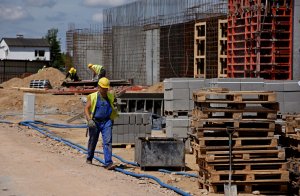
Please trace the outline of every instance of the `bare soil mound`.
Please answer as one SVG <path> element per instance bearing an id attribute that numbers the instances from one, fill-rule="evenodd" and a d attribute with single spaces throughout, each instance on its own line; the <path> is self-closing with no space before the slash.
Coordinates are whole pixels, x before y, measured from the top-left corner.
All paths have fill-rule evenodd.
<path id="1" fill-rule="evenodd" d="M 31 79 L 32 80 L 49 80 L 53 88 L 57 88 L 61 86 L 62 83 L 65 78 L 65 75 L 59 70 L 55 68 L 50 67 L 35 74 L 29 76 L 23 79 L 17 78 L 13 78 L 1 84 L 1 86 L 5 88 L 16 87 L 29 87 Z"/>

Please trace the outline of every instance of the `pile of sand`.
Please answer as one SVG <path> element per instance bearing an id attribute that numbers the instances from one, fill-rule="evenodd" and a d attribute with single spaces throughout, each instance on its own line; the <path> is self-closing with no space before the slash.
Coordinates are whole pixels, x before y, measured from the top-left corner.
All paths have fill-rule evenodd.
<path id="1" fill-rule="evenodd" d="M 163 82 L 161 82 L 154 84 L 154 85 L 147 88 L 148 89 L 143 90 L 143 92 L 149 92 L 149 93 L 151 92 L 156 93 L 160 93 L 164 91 L 164 87 Z"/>
<path id="2" fill-rule="evenodd" d="M 17 78 L 13 78 L 1 84 L 1 86 L 5 88 L 16 87 L 29 87 L 30 85 L 31 80 L 49 80 L 53 88 L 57 88 L 61 86 L 62 83 L 65 78 L 65 75 L 59 70 L 51 67 L 29 76 L 23 79 Z"/>

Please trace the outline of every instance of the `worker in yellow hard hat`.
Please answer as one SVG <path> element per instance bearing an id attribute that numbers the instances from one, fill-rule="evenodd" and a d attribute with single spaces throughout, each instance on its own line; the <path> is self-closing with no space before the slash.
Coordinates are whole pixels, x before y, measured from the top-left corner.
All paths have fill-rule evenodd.
<path id="1" fill-rule="evenodd" d="M 98 91 L 93 93 L 89 94 L 87 98 L 87 102 L 84 109 L 85 115 L 86 116 L 89 134 L 88 149 L 88 153 L 86 163 L 92 164 L 92 159 L 94 158 L 94 154 L 98 140 L 100 131 L 102 135 L 102 143 L 104 155 L 104 162 L 105 168 L 109 170 L 114 169 L 114 165 L 112 159 L 112 132 L 113 120 L 118 116 L 118 112 L 114 107 L 114 95 L 108 92 L 110 85 L 110 81 L 106 77 L 102 77 L 98 82 Z"/>
<path id="2" fill-rule="evenodd" d="M 91 64 L 91 63 L 87 65 L 89 69 L 93 71 L 93 79 L 94 77 L 97 81 L 101 78 L 106 76 L 106 71 L 102 65 L 95 64 Z"/>
<path id="3" fill-rule="evenodd" d="M 67 74 L 65 79 L 68 80 L 68 79 L 72 81 L 80 81 L 80 80 L 77 74 L 77 70 L 73 67 L 71 67 Z"/>

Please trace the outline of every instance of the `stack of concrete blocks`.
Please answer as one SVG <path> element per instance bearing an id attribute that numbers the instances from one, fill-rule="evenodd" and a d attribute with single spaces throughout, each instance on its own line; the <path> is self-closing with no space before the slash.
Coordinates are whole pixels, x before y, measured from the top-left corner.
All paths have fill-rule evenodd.
<path id="1" fill-rule="evenodd" d="M 193 91 L 198 90 L 204 87 L 204 79 L 184 78 L 172 78 L 170 79 L 164 79 L 164 113 L 166 117 L 166 137 L 177 138 L 184 138 L 182 139 L 188 138 L 188 132 L 190 132 L 190 121 L 192 109 L 194 108 L 194 103 L 192 99 Z M 189 142 L 186 142 L 186 149 L 188 150 L 190 149 Z"/>
<path id="2" fill-rule="evenodd" d="M 275 91 L 277 96 L 277 101 L 279 102 L 280 108 L 280 110 L 279 108 L 281 114 L 288 114 L 300 113 L 300 82 L 295 80 L 291 80 L 279 81 L 280 80 L 272 81 L 266 80 L 264 86 L 264 88 L 271 91 Z"/>
<path id="3" fill-rule="evenodd" d="M 119 113 L 119 117 L 114 121 L 112 141 L 113 144 L 134 144 L 135 142 L 135 138 L 138 137 L 150 137 L 151 135 L 151 113 Z"/>

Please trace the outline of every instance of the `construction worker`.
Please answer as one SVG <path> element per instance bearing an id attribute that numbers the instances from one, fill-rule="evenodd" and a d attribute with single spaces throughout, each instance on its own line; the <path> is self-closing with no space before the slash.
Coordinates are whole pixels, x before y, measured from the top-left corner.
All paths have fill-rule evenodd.
<path id="1" fill-rule="evenodd" d="M 80 81 L 80 80 L 77 74 L 77 71 L 73 66 L 68 72 L 65 79 L 70 79 L 72 81 Z"/>
<path id="2" fill-rule="evenodd" d="M 98 81 L 101 78 L 106 76 L 106 71 L 102 65 L 92 64 L 88 64 L 88 68 L 92 70 L 93 72 L 93 78 L 94 78 Z M 97 78 L 94 77 L 96 77 L 97 75 Z"/>
<path id="3" fill-rule="evenodd" d="M 115 168 L 112 159 L 112 129 L 113 121 L 118 115 L 117 111 L 114 108 L 114 95 L 108 92 L 110 85 L 110 81 L 106 77 L 102 77 L 98 83 L 98 91 L 88 95 L 86 104 L 84 110 L 87 121 L 88 129 L 89 133 L 88 148 L 88 153 L 86 163 L 92 164 L 92 160 L 94 156 L 95 149 L 97 144 L 100 132 L 101 132 L 102 136 L 102 140 L 103 148 L 105 163 L 104 165 L 106 169 L 111 170 Z"/>

